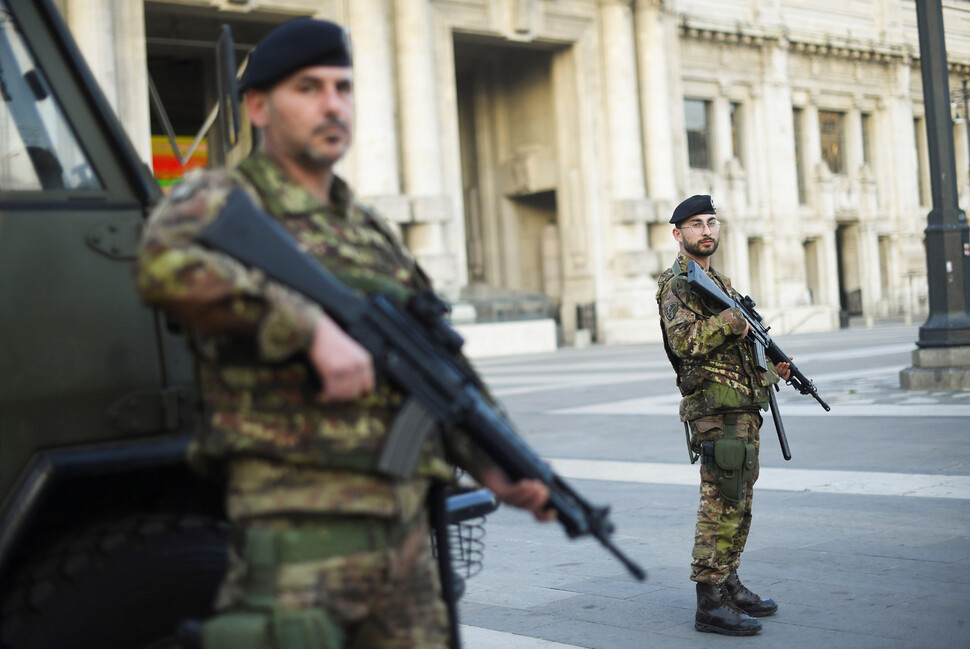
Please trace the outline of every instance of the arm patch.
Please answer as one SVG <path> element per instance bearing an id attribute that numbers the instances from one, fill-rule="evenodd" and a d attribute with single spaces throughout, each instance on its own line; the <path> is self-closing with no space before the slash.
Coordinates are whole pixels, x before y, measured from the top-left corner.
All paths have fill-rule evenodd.
<path id="1" fill-rule="evenodd" d="M 664 306 L 664 317 L 667 322 L 672 321 L 675 317 L 679 308 L 677 304 L 673 302 L 670 302 Z"/>

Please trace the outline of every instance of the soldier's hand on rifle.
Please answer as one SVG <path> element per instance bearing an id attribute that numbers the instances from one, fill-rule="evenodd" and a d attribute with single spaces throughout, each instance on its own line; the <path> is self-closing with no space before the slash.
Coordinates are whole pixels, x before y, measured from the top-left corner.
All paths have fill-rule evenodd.
<path id="1" fill-rule="evenodd" d="M 732 323 L 732 329 L 736 330 L 739 324 L 744 329 L 739 335 L 739 340 L 745 338 L 749 331 L 751 331 L 751 326 L 747 319 L 740 315 L 740 311 L 734 307 L 723 310 L 719 315 L 719 316 Z"/>
<path id="2" fill-rule="evenodd" d="M 322 389 L 318 399 L 323 402 L 350 401 L 361 397 L 373 391 L 375 384 L 375 375 L 372 357 L 367 350 L 340 328 L 330 317 L 324 315 L 317 325 L 309 351 L 309 358 L 322 383 Z"/>
<path id="3" fill-rule="evenodd" d="M 556 510 L 545 507 L 549 499 L 549 490 L 541 481 L 532 479 L 523 479 L 512 483 L 500 468 L 494 466 L 485 470 L 481 477 L 483 483 L 501 502 L 530 511 L 537 521 L 548 521 L 556 519 Z"/>
<path id="4" fill-rule="evenodd" d="M 775 365 L 776 371 L 782 380 L 787 381 L 789 380 L 791 373 L 790 368 L 790 364 L 786 362 L 780 362 Z M 793 357 L 789 356 L 789 360 L 793 360 Z"/>

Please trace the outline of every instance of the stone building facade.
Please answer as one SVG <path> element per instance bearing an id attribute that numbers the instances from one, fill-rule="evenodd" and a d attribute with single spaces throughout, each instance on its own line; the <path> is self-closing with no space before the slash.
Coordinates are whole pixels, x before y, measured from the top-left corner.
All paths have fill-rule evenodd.
<path id="1" fill-rule="evenodd" d="M 341 169 L 368 202 L 393 221 L 446 296 L 457 301 L 481 295 L 545 296 L 556 308 L 565 342 L 572 342 L 577 325 L 595 329 L 597 339 L 608 344 L 658 340 L 654 279 L 672 262 L 676 248 L 666 219 L 679 199 L 695 193 L 713 193 L 724 228 L 715 263 L 753 296 L 778 333 L 833 329 L 851 315 L 921 317 L 927 310 L 923 237 L 930 196 L 915 9 L 907 0 L 165 0 L 55 0 L 137 148 L 150 160 L 150 134 L 161 135 L 149 98 L 149 74 L 181 135 L 194 135 L 214 102 L 211 45 L 222 22 L 232 25 L 239 56 L 273 25 L 299 14 L 328 18 L 349 26 L 354 44 L 358 106 L 356 143 Z M 944 0 L 961 206 L 970 208 L 966 106 L 958 91 L 970 76 L 970 1 Z"/>

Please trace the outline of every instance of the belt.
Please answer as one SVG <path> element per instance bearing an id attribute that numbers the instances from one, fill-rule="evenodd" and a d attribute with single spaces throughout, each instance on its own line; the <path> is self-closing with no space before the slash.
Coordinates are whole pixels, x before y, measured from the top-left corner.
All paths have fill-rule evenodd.
<path id="1" fill-rule="evenodd" d="M 292 520 L 278 519 L 263 519 L 246 529 L 244 534 L 245 542 L 244 556 L 250 561 L 262 565 L 275 565 L 320 560 L 332 557 L 363 552 L 385 550 L 398 544 L 422 525 L 427 519 L 423 513 L 409 522 L 357 517 L 314 517 L 312 522 L 300 522 L 297 527 L 278 529 L 277 521 L 284 525 L 293 525 Z"/>

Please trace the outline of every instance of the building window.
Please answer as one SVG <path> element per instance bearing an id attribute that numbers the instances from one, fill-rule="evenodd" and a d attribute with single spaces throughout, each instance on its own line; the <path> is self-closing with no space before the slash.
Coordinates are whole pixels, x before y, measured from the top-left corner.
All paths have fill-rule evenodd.
<path id="1" fill-rule="evenodd" d="M 741 104 L 732 102 L 730 106 L 731 141 L 732 143 L 732 157 L 738 160 L 743 167 L 744 162 L 743 151 L 743 110 Z"/>
<path id="2" fill-rule="evenodd" d="M 797 180 L 798 198 L 799 204 L 807 204 L 805 168 L 803 154 L 802 138 L 803 130 L 803 109 L 795 107 L 793 111 L 794 146 Z"/>
<path id="3" fill-rule="evenodd" d="M 689 162 L 690 168 L 705 169 L 711 169 L 710 146 L 711 142 L 710 129 L 710 101 L 696 99 L 685 99 L 684 103 Z"/>
<path id="4" fill-rule="evenodd" d="M 826 162 L 832 174 L 843 174 L 845 171 L 844 167 L 843 152 L 844 114 L 839 112 L 825 111 L 818 111 L 822 160 Z"/>
<path id="5" fill-rule="evenodd" d="M 872 115 L 864 112 L 861 116 L 862 146 L 863 163 L 868 166 L 871 166 L 874 159 L 872 151 Z"/>
<path id="6" fill-rule="evenodd" d="M 3 99 L 0 103 L 0 191 L 98 190 L 103 187 L 64 113 L 61 105 L 43 71 L 38 65 L 19 28 L 14 24 L 5 3 L 0 2 L 0 56 L 2 63 L 0 90 Z"/>

